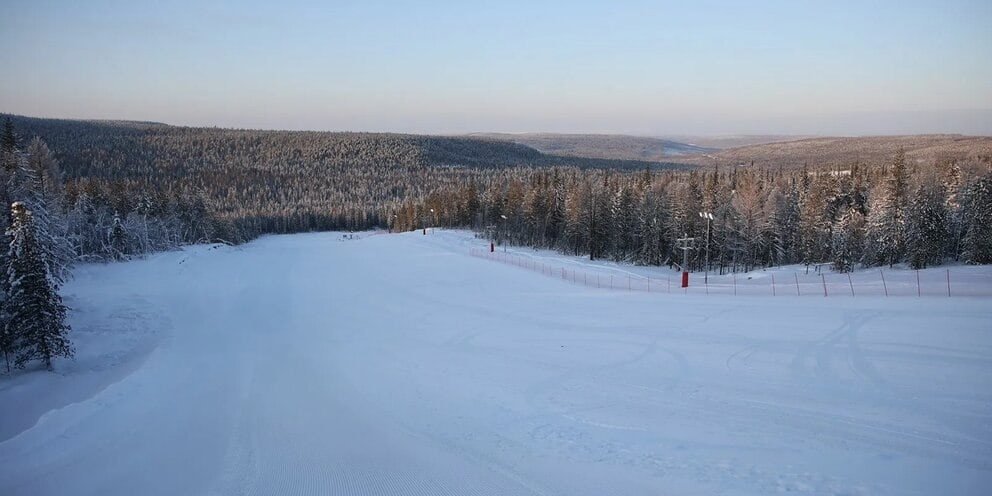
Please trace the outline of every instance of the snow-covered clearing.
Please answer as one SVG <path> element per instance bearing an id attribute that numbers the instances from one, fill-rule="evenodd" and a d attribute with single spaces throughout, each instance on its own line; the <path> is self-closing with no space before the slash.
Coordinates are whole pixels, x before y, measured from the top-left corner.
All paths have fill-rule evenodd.
<path id="1" fill-rule="evenodd" d="M 66 290 L 79 355 L 75 362 L 59 361 L 57 374 L 33 371 L 0 378 L 0 493 L 7 495 L 82 494 L 106 495 L 249 494 L 623 494 L 987 494 L 992 486 L 992 303 L 988 297 L 858 298 L 758 297 L 601 290 L 469 255 L 469 246 L 484 247 L 466 233 L 439 232 L 343 238 L 337 233 L 268 237 L 241 247 L 196 247 L 128 263 L 80 268 Z M 970 271 L 974 285 L 992 284 L 987 267 Z M 603 271 L 643 269 L 604 266 Z M 580 263 L 559 256 L 555 263 Z"/>

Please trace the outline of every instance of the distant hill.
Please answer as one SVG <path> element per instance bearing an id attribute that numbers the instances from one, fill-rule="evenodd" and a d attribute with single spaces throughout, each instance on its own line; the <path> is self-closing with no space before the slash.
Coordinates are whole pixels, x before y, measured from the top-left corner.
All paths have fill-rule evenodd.
<path id="1" fill-rule="evenodd" d="M 924 163 L 952 159 L 961 159 L 992 156 L 992 137 L 955 135 L 914 135 L 910 136 L 836 137 L 815 138 L 744 146 L 690 156 L 670 157 L 669 161 L 698 166 L 754 165 L 761 167 L 774 167 L 797 168 L 806 165 L 810 167 L 828 167 L 848 165 L 856 162 L 870 164 L 889 163 L 900 148 L 904 150 L 909 160 Z"/>
<path id="2" fill-rule="evenodd" d="M 671 136 L 663 136 L 660 138 L 678 142 L 686 143 L 698 147 L 719 150 L 754 145 L 790 141 L 794 141 L 804 139 L 816 138 L 818 136 L 806 135 L 725 135 L 709 136 L 687 135 L 673 135 Z"/>
<path id="3" fill-rule="evenodd" d="M 624 135 L 602 134 L 510 133 L 477 133 L 468 136 L 507 141 L 528 146 L 547 154 L 574 157 L 584 157 L 617 160 L 630 160 L 660 162 L 667 162 L 670 157 L 683 155 L 709 152 L 713 149 L 660 138 Z"/>
<path id="4" fill-rule="evenodd" d="M 181 147 L 185 161 L 191 160 L 203 166 L 217 159 L 218 154 L 251 162 L 256 167 L 265 167 L 269 162 L 282 164 L 302 160 L 348 166 L 378 165 L 479 167 L 483 168 L 528 166 L 533 167 L 570 166 L 584 168 L 653 169 L 685 167 L 680 165 L 653 163 L 656 161 L 593 156 L 567 156 L 548 154 L 524 144 L 479 136 L 444 136 L 377 133 L 249 130 L 185 127 L 150 122 L 48 119 L 10 115 L 15 127 L 24 138 L 40 136 L 55 150 L 71 177 L 102 173 L 96 169 L 97 162 L 106 167 L 108 155 L 126 155 L 130 159 L 120 164 L 140 174 L 149 172 L 148 165 L 152 162 L 172 168 L 185 167 L 184 163 L 162 164 Z"/>

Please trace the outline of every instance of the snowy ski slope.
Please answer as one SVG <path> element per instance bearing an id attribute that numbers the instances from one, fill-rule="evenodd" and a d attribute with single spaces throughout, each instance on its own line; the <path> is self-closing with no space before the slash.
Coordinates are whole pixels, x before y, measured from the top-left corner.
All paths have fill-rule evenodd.
<path id="1" fill-rule="evenodd" d="M 343 237 L 333 233 L 267 237 L 241 247 L 195 247 L 124 264 L 82 266 L 67 289 L 78 353 L 76 362 L 58 362 L 58 373 L 28 372 L 0 379 L 0 494 L 9 495 L 447 494 L 451 495 L 822 494 L 987 494 L 992 486 L 992 301 L 989 297 L 899 298 L 720 297 L 603 290 L 468 255 L 483 244 L 464 232 Z M 969 271 L 972 286 L 992 285 L 987 268 Z M 578 259 L 530 252 L 558 263 L 581 263 Z M 603 273 L 646 270 L 602 265 Z"/>

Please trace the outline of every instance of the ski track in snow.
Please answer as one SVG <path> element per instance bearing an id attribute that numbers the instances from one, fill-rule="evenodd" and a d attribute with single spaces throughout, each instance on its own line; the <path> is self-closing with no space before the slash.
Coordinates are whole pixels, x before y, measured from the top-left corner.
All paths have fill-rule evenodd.
<path id="1" fill-rule="evenodd" d="M 920 299 L 732 298 L 596 290 L 467 255 L 466 247 L 485 244 L 465 232 L 343 237 L 334 233 L 267 237 L 241 247 L 199 246 L 123 264 L 82 266 L 66 290 L 80 354 L 75 362 L 58 362 L 59 374 L 31 371 L 0 379 L 0 493 L 7 495 L 86 494 L 320 495 L 325 494 L 387 495 L 820 494 L 987 494 L 992 485 L 992 311 L 988 298 Z M 604 266 L 544 253 L 528 253 L 546 260 L 643 278 L 643 269 Z M 969 278 L 992 286 L 988 270 Z"/>

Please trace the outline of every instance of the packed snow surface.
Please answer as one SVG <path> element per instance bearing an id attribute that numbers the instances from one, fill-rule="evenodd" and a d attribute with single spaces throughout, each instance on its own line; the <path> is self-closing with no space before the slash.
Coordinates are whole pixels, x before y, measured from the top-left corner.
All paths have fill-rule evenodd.
<path id="1" fill-rule="evenodd" d="M 485 245 L 464 232 L 343 237 L 334 233 L 268 237 L 240 247 L 200 246 L 127 263 L 81 266 L 66 290 L 78 353 L 76 361 L 58 361 L 56 374 L 33 370 L 0 378 L 0 493 L 7 495 L 114 495 L 447 494 L 451 495 L 826 494 L 988 494 L 992 488 L 992 301 L 987 297 L 834 298 L 706 295 L 596 289 L 468 253 Z M 971 282 L 992 284 L 988 268 L 978 268 Z"/>

